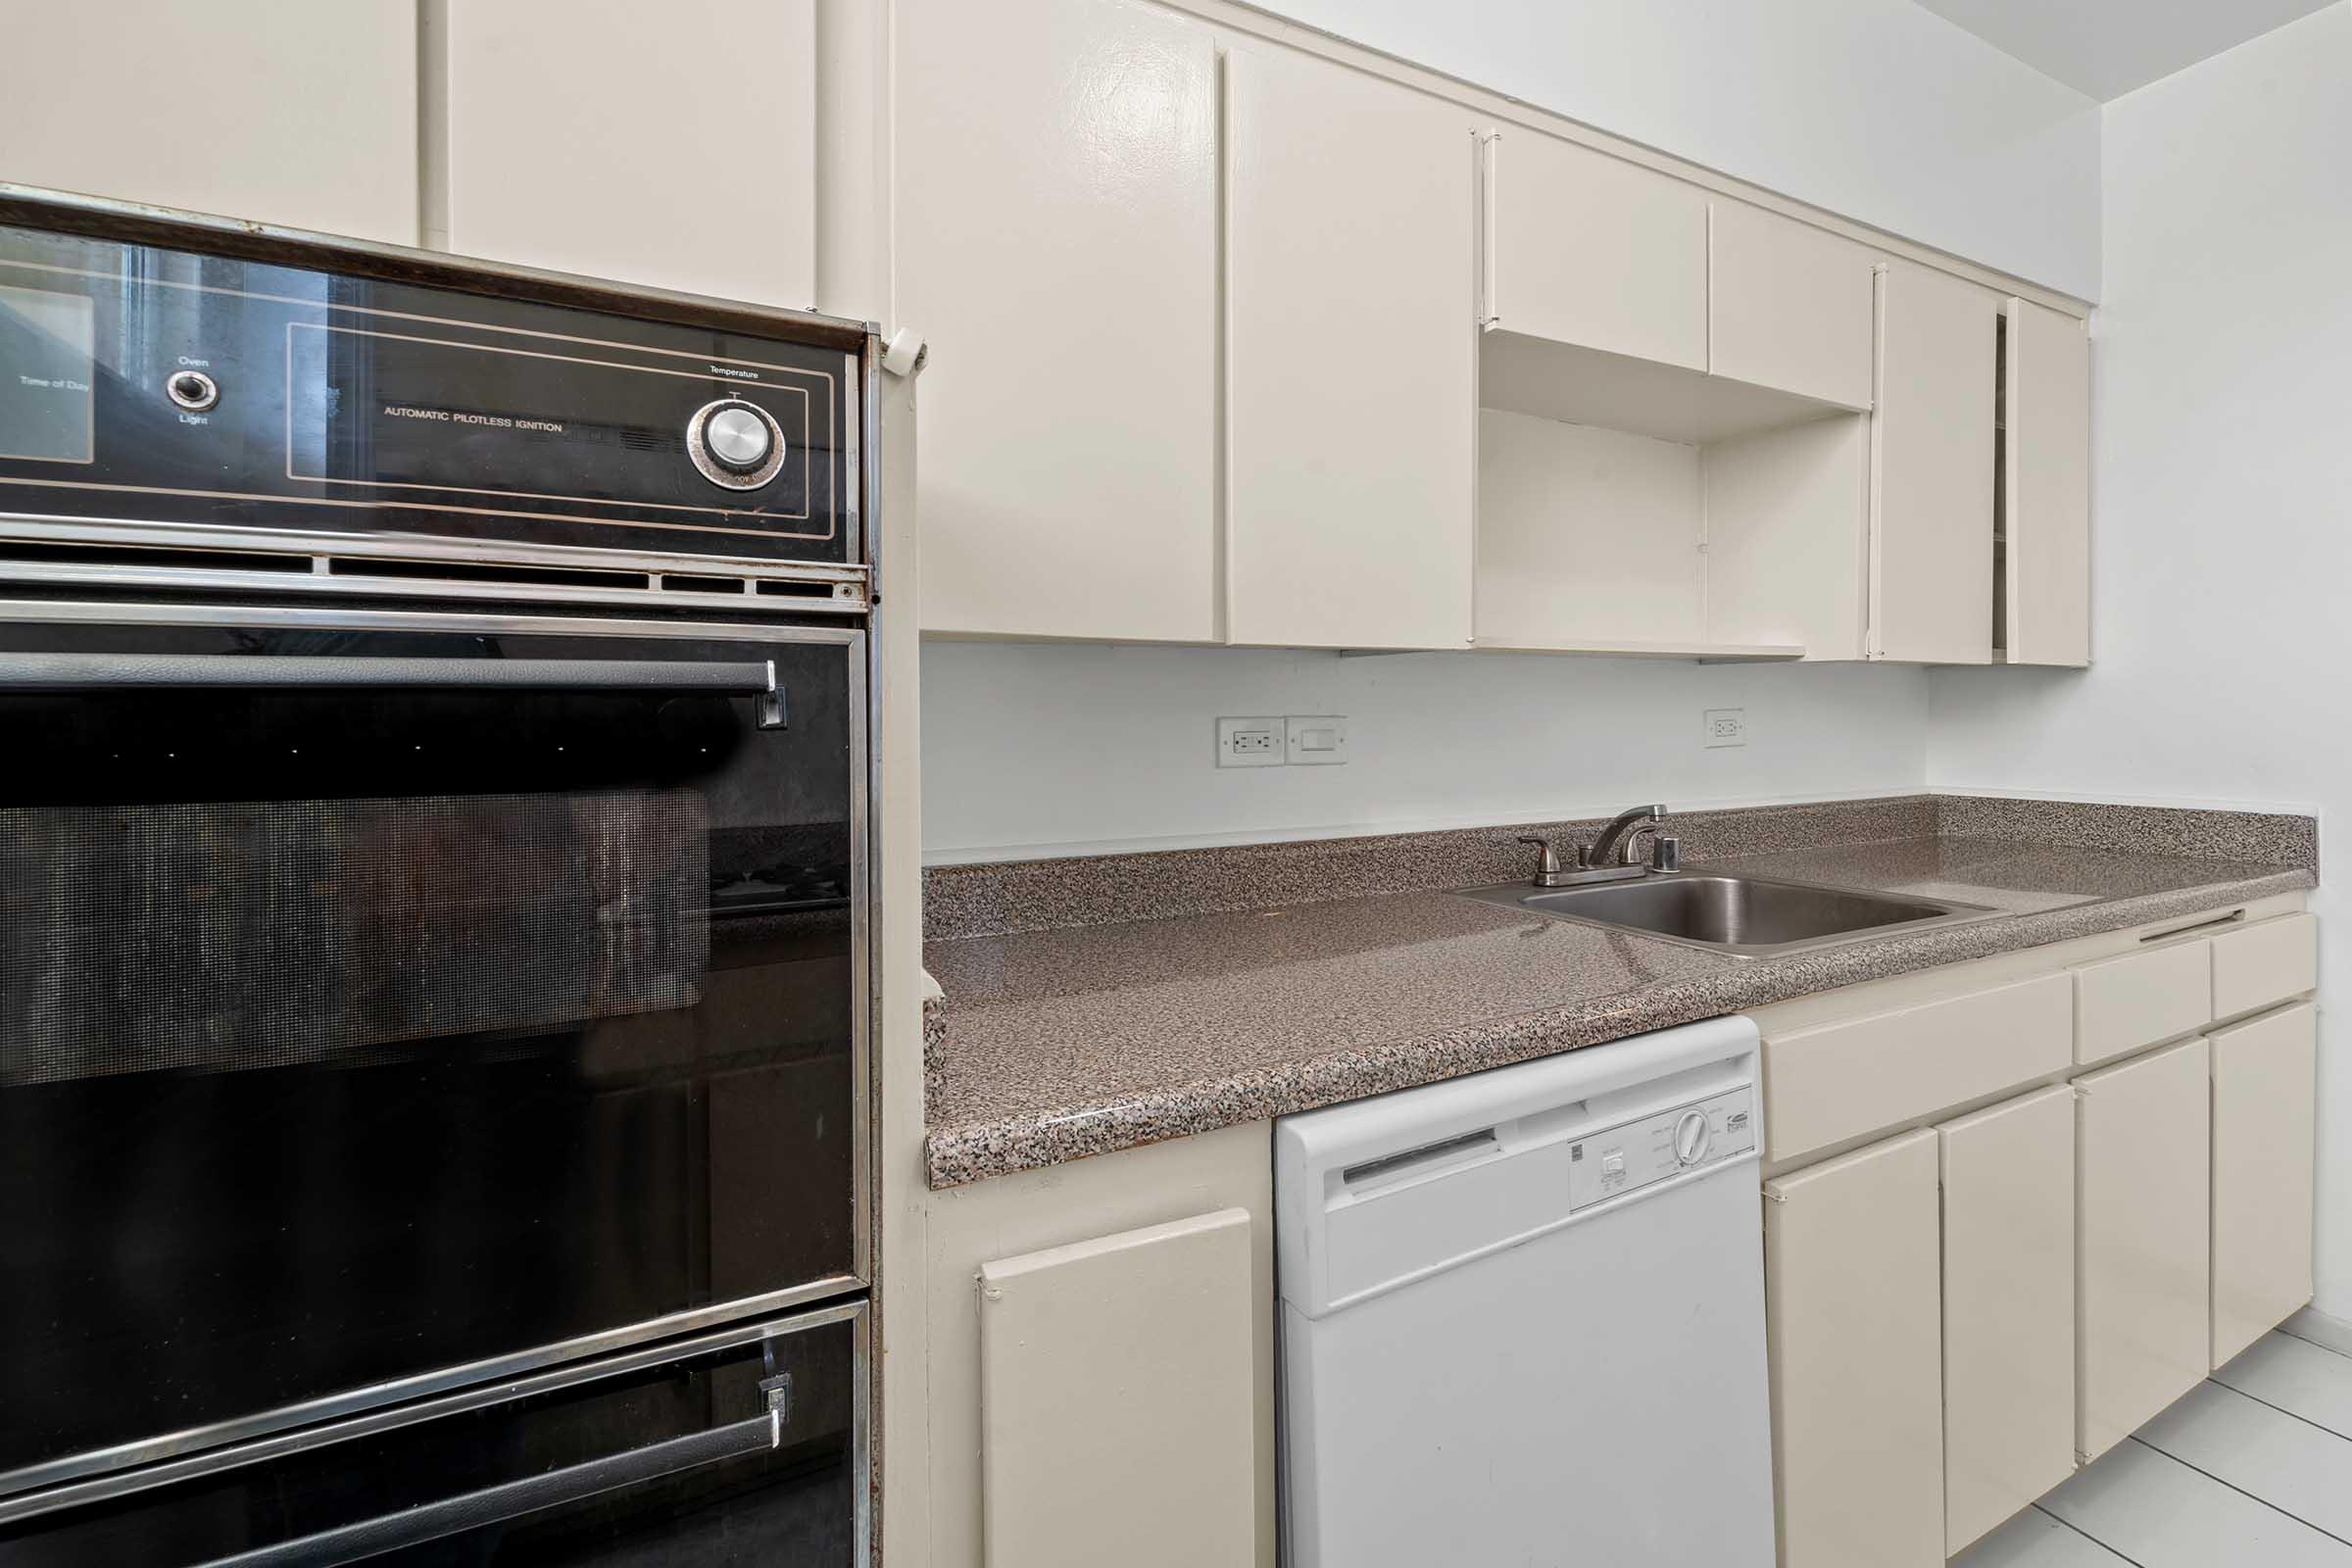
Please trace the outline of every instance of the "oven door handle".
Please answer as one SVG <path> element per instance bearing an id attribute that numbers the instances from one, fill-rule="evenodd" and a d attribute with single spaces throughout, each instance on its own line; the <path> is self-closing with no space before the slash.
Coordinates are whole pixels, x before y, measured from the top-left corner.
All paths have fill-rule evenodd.
<path id="1" fill-rule="evenodd" d="M 780 1446 L 786 1411 L 772 1396 L 769 1410 L 746 1420 L 446 1498 L 213 1560 L 203 1568 L 279 1568 L 348 1562 L 427 1543 L 693 1469 L 767 1452 Z"/>
<path id="2" fill-rule="evenodd" d="M 520 659 L 455 659 L 395 657 L 0 653 L 0 692 L 55 692 L 173 689 L 333 690 L 343 689 L 569 692 L 704 693 L 758 697 L 760 729 L 786 728 L 786 705 L 773 661 L 722 662 Z"/>

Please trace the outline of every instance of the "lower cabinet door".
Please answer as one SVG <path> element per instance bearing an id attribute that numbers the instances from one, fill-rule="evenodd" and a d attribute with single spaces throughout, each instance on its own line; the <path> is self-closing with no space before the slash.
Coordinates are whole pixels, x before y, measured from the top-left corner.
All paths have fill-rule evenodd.
<path id="1" fill-rule="evenodd" d="M 1939 1126 L 1942 1185 L 1942 1304 L 1946 1549 L 1954 1555 L 2073 1473 L 2075 1446 L 2075 1108 L 2072 1088 L 2059 1084 Z"/>
<path id="2" fill-rule="evenodd" d="M 983 1264 L 979 1272 L 983 1559 L 1027 1568 L 1088 1568 L 1106 1561 L 1141 1568 L 1256 1562 L 1255 1390 L 1273 1371 L 1255 1361 L 1250 1213 L 1233 1208 Z"/>
<path id="3" fill-rule="evenodd" d="M 2218 1368 L 2310 1299 L 2313 1287 L 2315 1060 L 2315 1008 L 2305 1002 L 2212 1034 L 2212 1365 Z"/>
<path id="4" fill-rule="evenodd" d="M 2079 1450 L 2083 1461 L 2098 1457 L 2203 1379 L 2210 1367 L 2210 1050 L 2200 1037 L 2076 1080 L 2079 1152 Z"/>
<path id="5" fill-rule="evenodd" d="M 1781 1568 L 1897 1568 L 1941 1564 L 1946 1557 L 1938 1231 L 1938 1136 L 1920 1130 L 1765 1183 L 1767 1307 Z"/>

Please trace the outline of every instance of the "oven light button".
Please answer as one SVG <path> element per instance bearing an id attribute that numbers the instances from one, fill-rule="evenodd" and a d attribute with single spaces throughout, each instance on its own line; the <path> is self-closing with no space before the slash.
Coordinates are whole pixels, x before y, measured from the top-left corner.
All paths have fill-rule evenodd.
<path id="1" fill-rule="evenodd" d="M 781 429 L 765 409 L 739 399 L 721 399 L 702 407 L 689 421 L 686 442 L 689 456 L 703 475 L 714 483 L 730 489 L 755 489 L 773 479 L 783 465 L 785 445 Z"/>
<path id="2" fill-rule="evenodd" d="M 167 396 L 180 409 L 192 412 L 206 412 L 218 403 L 220 395 L 219 387 L 212 377 L 202 371 L 183 369 L 171 373 L 166 382 Z"/>

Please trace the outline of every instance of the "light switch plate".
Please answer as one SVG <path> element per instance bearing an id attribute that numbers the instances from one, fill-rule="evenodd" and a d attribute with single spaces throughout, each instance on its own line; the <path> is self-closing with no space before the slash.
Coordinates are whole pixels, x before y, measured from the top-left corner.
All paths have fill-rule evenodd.
<path id="1" fill-rule="evenodd" d="M 1743 747 L 1746 742 L 1746 722 L 1743 709 L 1704 710 L 1702 717 L 1702 731 L 1705 749 Z"/>
<path id="2" fill-rule="evenodd" d="M 1286 760 L 1286 725 L 1282 716 L 1257 716 L 1253 717 L 1219 717 L 1216 721 L 1216 764 L 1219 768 L 1282 766 Z"/>
<path id="3" fill-rule="evenodd" d="M 1348 760 L 1347 719 L 1340 715 L 1293 715 L 1287 718 L 1287 762 L 1292 765 L 1343 765 Z"/>

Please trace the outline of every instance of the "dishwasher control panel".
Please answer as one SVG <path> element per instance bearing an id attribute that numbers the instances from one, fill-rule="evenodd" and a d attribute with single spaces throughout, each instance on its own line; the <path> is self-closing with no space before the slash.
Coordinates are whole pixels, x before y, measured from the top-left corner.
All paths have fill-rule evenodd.
<path id="1" fill-rule="evenodd" d="M 1568 1164 L 1571 1212 L 1621 1196 L 1690 1169 L 1712 1164 L 1753 1151 L 1756 1146 L 1752 1087 L 1742 1087 L 1580 1138 L 1571 1145 Z"/>

